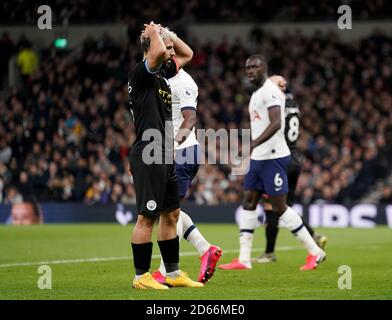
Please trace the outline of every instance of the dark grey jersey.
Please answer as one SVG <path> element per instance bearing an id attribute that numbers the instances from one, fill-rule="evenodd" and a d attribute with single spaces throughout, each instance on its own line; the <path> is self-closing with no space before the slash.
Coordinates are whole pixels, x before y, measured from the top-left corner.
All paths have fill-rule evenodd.
<path id="1" fill-rule="evenodd" d="M 286 94 L 285 113 L 286 118 L 285 129 L 285 137 L 288 147 L 289 145 L 290 150 L 295 147 L 299 136 L 300 114 L 298 106 L 296 102 L 293 98 L 292 94 Z"/>
<path id="2" fill-rule="evenodd" d="M 301 155 L 296 146 L 299 137 L 300 121 L 300 113 L 299 108 L 291 93 L 286 93 L 285 114 L 286 118 L 285 119 L 285 137 L 286 141 L 291 153 L 293 160 L 299 163 L 301 162 Z"/>

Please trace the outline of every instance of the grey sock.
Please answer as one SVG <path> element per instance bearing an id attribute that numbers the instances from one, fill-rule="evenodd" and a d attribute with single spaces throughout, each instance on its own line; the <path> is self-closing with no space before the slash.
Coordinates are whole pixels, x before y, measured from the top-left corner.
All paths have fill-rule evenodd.
<path id="1" fill-rule="evenodd" d="M 165 267 L 166 271 L 166 273 L 174 272 L 175 271 L 179 270 L 179 268 L 178 263 L 164 262 Z"/>

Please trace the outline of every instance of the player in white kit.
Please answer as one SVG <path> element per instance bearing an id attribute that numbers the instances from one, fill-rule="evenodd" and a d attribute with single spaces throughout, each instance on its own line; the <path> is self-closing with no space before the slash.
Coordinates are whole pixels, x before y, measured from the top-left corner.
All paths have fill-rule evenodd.
<path id="1" fill-rule="evenodd" d="M 308 270 L 315 269 L 326 257 L 325 253 L 317 244 L 304 226 L 300 217 L 291 207 L 287 206 L 288 181 L 287 171 L 290 160 L 290 152 L 285 139 L 285 96 L 281 91 L 268 77 L 268 66 L 264 57 L 260 55 L 251 55 L 246 62 L 246 73 L 251 83 L 257 86 L 250 99 L 249 110 L 251 125 L 251 158 L 249 172 L 245 175 L 244 185 L 243 212 L 239 223 L 240 229 L 240 251 L 239 258 L 234 260 L 230 263 L 218 266 L 220 269 L 239 270 L 252 268 L 251 261 L 251 254 L 254 230 L 257 224 L 256 206 L 263 192 L 268 195 L 274 211 L 287 228 L 303 243 L 308 252 L 306 263 L 300 270 Z"/>
<path id="2" fill-rule="evenodd" d="M 172 116 L 174 131 L 175 156 L 176 174 L 180 198 L 184 200 L 191 182 L 198 172 L 200 160 L 200 148 L 199 143 L 196 138 L 195 129 L 198 89 L 197 85 L 190 75 L 184 70 L 180 69 L 176 75 L 169 79 L 172 95 Z M 201 256 L 201 265 L 198 280 L 199 282 L 206 283 L 212 276 L 215 270 L 215 266 L 222 255 L 222 251 L 218 246 L 212 245 L 207 241 L 195 226 L 190 217 L 183 211 L 181 211 L 177 225 L 177 233 L 179 237 L 188 240 Z M 153 273 L 153 277 L 162 284 L 164 282 L 166 273 L 162 259 L 159 270 Z"/>

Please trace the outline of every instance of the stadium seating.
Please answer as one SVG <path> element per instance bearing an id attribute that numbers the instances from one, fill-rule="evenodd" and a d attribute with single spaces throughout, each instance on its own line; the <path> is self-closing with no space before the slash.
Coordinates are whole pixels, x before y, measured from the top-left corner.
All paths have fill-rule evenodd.
<path id="1" fill-rule="evenodd" d="M 199 87 L 198 128 L 249 128 L 247 105 L 249 98 L 249 89 L 244 75 L 244 61 L 251 52 L 263 52 L 270 60 L 271 73 L 279 73 L 286 77 L 299 103 L 302 114 L 302 127 L 299 147 L 306 157 L 297 190 L 297 200 L 305 204 L 318 200 L 343 202 L 358 200 L 372 188 L 376 181 L 389 173 L 388 162 L 392 154 L 392 71 L 390 58 L 392 54 L 392 39 L 378 30 L 369 37 L 348 44 L 340 42 L 335 34 L 318 33 L 310 37 L 288 32 L 279 36 L 266 34 L 255 28 L 249 35 L 230 43 L 224 37 L 220 43 L 200 43 L 196 38 L 190 43 L 195 53 L 192 63 L 188 68 Z M 132 180 L 127 174 L 127 154 L 135 136 L 128 109 L 127 73 L 140 58 L 139 48 L 135 40 L 127 43 L 118 43 L 107 35 L 96 41 L 90 39 L 86 41 L 79 55 L 66 51 L 57 51 L 53 47 L 40 51 L 41 62 L 38 71 L 26 78 L 25 88 L 9 90 L 6 97 L 0 100 L 0 202 L 12 203 L 14 198 L 33 192 L 40 201 L 84 201 L 88 203 L 135 202 Z M 240 202 L 242 191 L 242 176 L 230 176 L 230 167 L 226 165 L 203 165 L 190 191 L 189 198 L 201 204 Z M 0 52 L 10 52 L 2 58 L 9 59 L 27 39 L 14 43 L 4 35 L 0 48 Z M 136 35 L 138 31 L 136 24 L 129 32 Z"/>

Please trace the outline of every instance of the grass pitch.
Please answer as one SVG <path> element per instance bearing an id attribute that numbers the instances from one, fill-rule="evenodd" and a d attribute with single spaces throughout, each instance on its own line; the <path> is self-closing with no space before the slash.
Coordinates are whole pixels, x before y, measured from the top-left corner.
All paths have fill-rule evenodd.
<path id="1" fill-rule="evenodd" d="M 281 229 L 277 241 L 277 263 L 265 265 L 254 264 L 252 270 L 238 271 L 227 271 L 217 270 L 211 281 L 202 289 L 174 288 L 167 291 L 141 290 L 130 289 L 133 276 L 133 266 L 129 241 L 132 228 L 113 224 L 86 224 L 82 225 L 48 225 L 24 227 L 0 226 L 0 299 L 92 299 L 183 300 L 227 299 L 235 300 L 296 299 L 392 299 L 392 230 L 385 227 L 380 227 L 373 229 L 317 229 L 321 233 L 326 234 L 329 240 L 326 248 L 327 260 L 314 271 L 301 272 L 297 269 L 305 262 L 305 252 L 301 245 L 287 230 Z M 238 229 L 236 225 L 226 224 L 199 224 L 199 229 L 209 241 L 222 247 L 225 252 L 219 263 L 225 263 L 238 256 Z M 180 267 L 194 279 L 198 278 L 199 262 L 196 252 L 186 241 L 181 241 Z M 39 277 L 38 268 L 42 264 L 50 265 L 52 272 L 52 290 L 40 290 L 37 285 Z M 346 264 L 352 269 L 352 289 L 342 290 L 338 288 L 338 267 Z M 255 235 L 253 256 L 259 255 L 265 244 L 263 229 L 257 229 Z M 159 266 L 158 247 L 155 241 L 152 265 L 152 271 Z"/>

